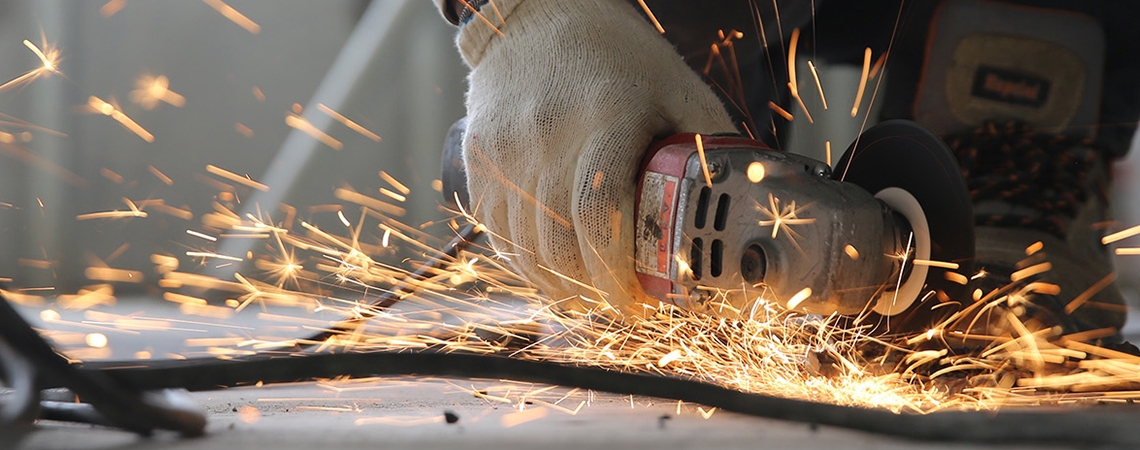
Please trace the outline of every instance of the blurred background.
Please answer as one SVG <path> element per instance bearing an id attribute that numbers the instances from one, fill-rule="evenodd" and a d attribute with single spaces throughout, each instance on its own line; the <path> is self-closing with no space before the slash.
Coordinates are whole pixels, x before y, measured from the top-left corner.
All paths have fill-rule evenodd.
<path id="1" fill-rule="evenodd" d="M 41 71 L 29 82 L 0 89 L 0 275 L 12 290 L 45 295 L 74 292 L 91 283 L 84 270 L 102 266 L 150 272 L 152 253 L 173 256 L 202 272 L 238 269 L 237 263 L 186 256 L 187 251 L 209 250 L 239 258 L 256 243 L 242 237 L 211 242 L 186 230 L 218 237 L 201 223 L 204 215 L 226 209 L 279 221 L 290 218 L 339 227 L 338 210 L 355 223 L 361 211 L 333 194 L 344 187 L 379 199 L 379 188 L 396 189 L 378 173 L 383 170 L 412 191 L 404 203 L 389 199 L 407 212 L 399 219 L 412 227 L 446 218 L 431 182 L 439 177 L 439 154 L 447 127 L 463 114 L 464 67 L 453 46 L 454 28 L 441 19 L 432 2 L 424 0 L 271 0 L 146 0 L 29 0 L 0 2 L 0 79 L 13 80 L 44 66 L 24 40 L 45 51 L 58 48 L 58 73 Z M 814 109 L 816 124 L 793 121 L 791 148 L 822 160 L 825 140 L 833 144 L 836 159 L 862 125 L 841 107 L 827 113 Z M 1135 153 L 1117 165 L 1115 215 L 1124 226 L 1140 223 L 1134 192 L 1140 192 L 1140 165 Z M 821 80 L 832 104 L 852 104 L 860 68 L 821 66 Z M 1118 259 L 1119 282 L 1133 306 L 1140 304 L 1140 259 Z M 116 294 L 155 294 L 154 282 L 116 284 Z M 267 185 L 268 193 L 209 171 L 209 165 Z M 147 212 L 147 218 L 84 216 L 109 211 L 131 212 L 132 205 Z M 333 118 L 337 114 L 362 127 L 356 130 Z M 138 124 L 135 131 L 119 123 L 126 117 Z"/>
<path id="2" fill-rule="evenodd" d="M 92 282 L 83 273 L 91 265 L 146 271 L 154 253 L 179 257 L 184 269 L 198 263 L 203 271 L 224 263 L 185 257 L 186 251 L 209 249 L 242 257 L 251 239 L 211 242 L 187 233 L 189 229 L 215 236 L 219 233 L 200 226 L 205 213 L 215 212 L 215 201 L 239 214 L 262 211 L 279 221 L 288 215 L 278 204 L 295 205 L 297 218 L 321 223 L 338 222 L 335 189 L 345 187 L 379 198 L 378 187 L 396 190 L 378 176 L 382 169 L 410 189 L 403 222 L 415 225 L 444 217 L 430 182 L 439 177 L 439 156 L 445 131 L 462 114 L 463 66 L 452 43 L 454 28 L 441 19 L 432 2 L 421 0 L 347 0 L 314 2 L 301 0 L 247 1 L 124 0 L 84 1 L 0 1 L 0 78 L 14 79 L 43 65 L 23 41 L 59 49 L 58 74 L 47 73 L 29 83 L 0 90 L 0 132 L 0 160 L 0 277 L 10 278 L 12 287 L 46 295 L 71 292 Z M 110 103 L 154 137 L 152 142 L 89 106 L 100 101 Z M 269 185 L 267 193 L 208 172 L 208 164 Z M 124 197 L 148 213 L 146 218 L 83 218 L 88 213 L 131 210 Z M 296 113 L 335 141 L 320 142 L 286 120 Z M 367 131 L 356 132 L 317 108 L 322 103 Z M 116 295 L 148 290 L 153 282 L 116 285 Z M 165 77 L 172 102 L 153 98 L 159 77 Z M 343 213 L 356 223 L 360 207 Z M 226 17 L 224 5 L 243 16 Z"/>

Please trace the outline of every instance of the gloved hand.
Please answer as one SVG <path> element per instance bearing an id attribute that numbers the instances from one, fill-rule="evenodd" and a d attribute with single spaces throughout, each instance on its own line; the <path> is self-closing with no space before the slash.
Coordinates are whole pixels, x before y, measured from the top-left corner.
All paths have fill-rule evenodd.
<path id="1" fill-rule="evenodd" d="M 464 59 L 471 68 L 466 102 L 468 126 L 463 145 L 474 214 L 493 232 L 492 242 L 499 251 L 512 254 L 512 266 L 554 300 L 573 307 L 577 295 L 636 313 L 636 301 L 646 299 L 634 274 L 634 210 L 637 170 L 650 140 L 679 132 L 715 133 L 736 131 L 720 100 L 684 62 L 667 41 L 624 0 L 527 1 L 523 0 L 495 0 L 505 23 L 487 5 L 481 13 L 497 25 L 502 34 L 477 17 L 460 30 L 457 43 Z"/>

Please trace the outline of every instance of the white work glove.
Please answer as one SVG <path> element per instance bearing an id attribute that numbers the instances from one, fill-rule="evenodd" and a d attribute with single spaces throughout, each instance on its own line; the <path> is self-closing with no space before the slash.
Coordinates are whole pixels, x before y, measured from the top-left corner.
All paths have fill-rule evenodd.
<path id="1" fill-rule="evenodd" d="M 495 0 L 505 22 L 501 24 L 490 4 L 482 8 L 482 14 L 497 26 L 502 35 L 480 18 L 473 18 L 459 31 L 458 46 L 471 71 L 466 102 L 468 124 L 463 146 L 470 196 L 476 217 L 490 229 L 495 249 L 510 254 L 512 266 L 550 297 L 566 306 L 596 308 L 602 300 L 624 311 L 637 312 L 636 302 L 647 300 L 635 275 L 634 230 L 635 178 L 643 156 L 652 139 L 680 132 L 715 133 L 736 131 L 720 100 L 683 61 L 669 43 L 624 0 Z M 577 294 L 593 302 L 577 305 Z"/>

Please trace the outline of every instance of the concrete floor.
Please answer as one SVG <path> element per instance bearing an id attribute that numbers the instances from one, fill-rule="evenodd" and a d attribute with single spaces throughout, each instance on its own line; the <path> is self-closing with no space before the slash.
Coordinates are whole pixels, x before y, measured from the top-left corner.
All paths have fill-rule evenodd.
<path id="1" fill-rule="evenodd" d="M 535 401 L 522 411 L 509 404 L 478 398 L 463 388 L 489 389 L 489 396 L 506 388 L 502 383 L 464 380 L 391 380 L 352 384 L 340 392 L 312 383 L 238 389 L 194 394 L 209 413 L 210 423 L 206 437 L 187 439 L 168 434 L 143 439 L 130 433 L 43 421 L 20 449 L 308 449 L 312 448 L 365 449 L 543 448 L 548 450 L 596 448 L 759 449 L 957 449 L 990 448 L 976 445 L 918 442 L 827 427 L 744 416 L 715 411 L 706 419 L 696 405 L 639 397 L 626 396 L 597 394 L 575 414 Z M 556 405 L 571 410 L 589 397 L 579 390 Z M 571 390 L 557 387 L 540 395 L 552 403 Z M 444 419 L 445 411 L 458 415 L 458 422 L 449 425 Z M 540 388 L 515 384 L 515 392 Z M 1041 448 L 1027 445 L 1001 448 Z"/>
<path id="2" fill-rule="evenodd" d="M 626 448 L 767 448 L 940 449 L 990 448 L 986 445 L 912 441 L 836 428 L 752 417 L 708 409 L 699 405 L 651 398 L 615 395 L 505 381 L 411 378 L 390 378 L 326 383 L 303 383 L 192 393 L 193 398 L 207 412 L 209 423 L 206 437 L 187 439 L 168 433 L 145 439 L 126 432 L 43 420 L 18 449 L 153 449 L 248 448 L 285 450 L 316 448 L 423 449 L 446 448 Z M 224 333 L 224 328 L 210 330 L 205 321 L 198 324 L 202 330 L 169 330 L 138 334 L 120 333 L 108 335 L 114 351 L 102 357 L 122 360 L 143 347 L 158 355 L 181 348 L 184 338 Z M 28 319 L 42 329 L 67 330 L 83 320 L 84 312 L 61 310 L 62 320 L 51 324 L 41 323 L 37 308 L 22 308 Z M 240 324 L 255 328 L 270 326 L 249 315 L 223 321 L 229 326 Z M 178 313 L 173 307 L 148 302 L 145 309 L 154 316 Z M 122 300 L 114 310 L 136 311 L 140 303 Z M 274 329 L 281 334 L 304 335 L 302 330 Z M 444 421 L 447 411 L 459 418 L 453 425 Z M 1003 448 L 1039 448 L 1030 444 Z M 0 448 L 8 447 L 0 437 Z"/>

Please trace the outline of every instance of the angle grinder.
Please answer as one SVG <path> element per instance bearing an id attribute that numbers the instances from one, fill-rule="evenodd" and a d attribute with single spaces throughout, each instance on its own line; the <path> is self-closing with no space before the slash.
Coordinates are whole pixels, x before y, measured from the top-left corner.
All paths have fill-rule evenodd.
<path id="1" fill-rule="evenodd" d="M 956 162 L 942 140 L 914 122 L 893 119 L 868 129 L 849 147 L 834 167 L 807 157 L 769 148 L 762 142 L 740 137 L 678 134 L 651 144 L 637 178 L 635 245 L 636 274 L 647 295 L 690 310 L 707 310 L 728 304 L 739 312 L 757 298 L 772 300 L 789 309 L 823 315 L 919 317 L 936 304 L 962 297 L 974 256 L 973 208 Z M 468 202 L 461 146 L 465 122 L 461 119 L 452 129 L 445 145 L 442 181 L 448 201 Z"/>

